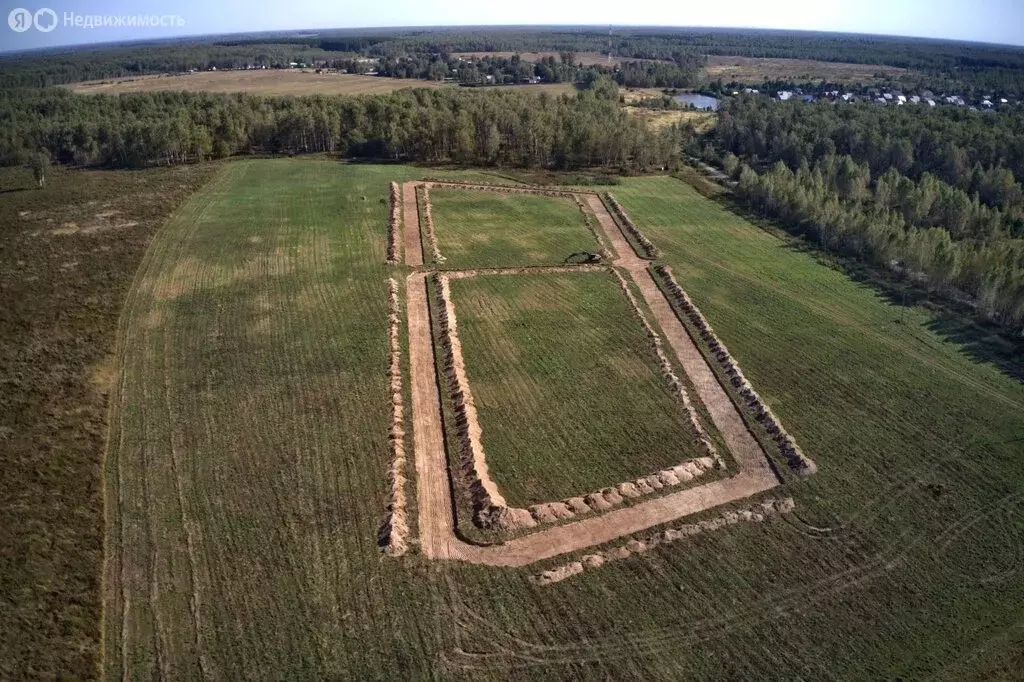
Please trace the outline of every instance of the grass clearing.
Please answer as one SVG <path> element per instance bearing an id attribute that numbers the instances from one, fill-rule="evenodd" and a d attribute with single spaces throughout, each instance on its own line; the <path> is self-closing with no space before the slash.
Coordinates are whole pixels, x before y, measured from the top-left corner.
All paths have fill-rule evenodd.
<path id="1" fill-rule="evenodd" d="M 316 671 L 315 676 L 388 676 L 427 671 L 437 648 L 433 607 L 417 619 L 403 618 L 400 603 L 441 603 L 428 595 L 435 586 L 385 578 L 402 570 L 399 562 L 382 565 L 376 542 L 388 496 L 387 277 L 395 271 L 384 266 L 388 181 L 422 178 L 422 171 L 406 167 L 349 165 L 316 158 L 231 162 L 181 209 L 155 238 L 125 309 L 120 335 L 120 381 L 105 474 L 109 504 L 105 638 L 106 675 L 185 677 L 238 675 L 279 677 L 289 671 Z M 472 174 L 444 173 L 445 178 L 466 179 Z"/>
<path id="2" fill-rule="evenodd" d="M 435 230 L 441 254 L 446 258 L 445 268 L 559 265 L 571 254 L 582 251 L 596 252 L 600 248 L 586 225 L 585 218 L 575 203 L 568 198 L 443 188 L 431 188 L 430 193 Z"/>
<path id="3" fill-rule="evenodd" d="M 312 69 L 267 69 L 261 70 L 206 71 L 191 73 L 169 73 L 79 82 L 64 86 L 79 94 L 115 94 L 135 92 L 183 91 L 190 92 L 235 93 L 243 92 L 260 95 L 334 95 L 387 94 L 397 90 L 413 88 L 458 87 L 454 84 L 422 79 L 406 79 L 327 72 L 318 74 Z M 515 87 L 539 94 L 543 92 L 553 96 L 576 93 L 576 88 L 570 83 L 546 83 L 496 87 Z"/>
<path id="4" fill-rule="evenodd" d="M 464 52 L 452 53 L 452 57 L 479 58 L 489 57 L 509 59 L 517 54 L 523 62 L 538 62 L 546 58 L 552 58 L 557 62 L 561 62 L 560 53 L 551 51 L 545 52 L 480 51 L 476 52 Z M 591 52 L 574 53 L 574 62 L 584 66 L 601 65 L 608 65 L 615 66 L 628 59 L 612 56 L 610 60 L 607 55 Z"/>
<path id="5" fill-rule="evenodd" d="M 625 109 L 633 116 L 642 120 L 657 129 L 673 125 L 681 125 L 692 124 L 697 132 L 703 134 L 715 126 L 717 122 L 717 115 L 710 112 L 691 110 L 653 109 L 634 106 L 629 106 Z"/>
<path id="6" fill-rule="evenodd" d="M 408 88 L 442 87 L 440 82 L 414 79 L 398 79 L 351 74 L 327 73 L 318 74 L 309 69 L 268 69 L 263 70 L 207 71 L 200 72 L 147 75 L 127 78 L 80 82 L 68 85 L 72 91 L 82 94 L 115 94 L 133 92 L 183 91 L 194 92 L 232 93 L 243 92 L 262 95 L 318 95 L 385 94 Z"/>
<path id="7" fill-rule="evenodd" d="M 734 81 L 755 84 L 767 81 L 783 80 L 808 81 L 825 81 L 845 84 L 863 83 L 876 80 L 878 76 L 885 78 L 909 77 L 914 74 L 910 70 L 891 66 L 780 58 L 762 58 L 712 55 L 708 57 L 707 75 L 710 80 L 721 80 L 726 83 Z"/>
<path id="8" fill-rule="evenodd" d="M 403 169 L 361 169 L 323 160 L 233 162 L 162 231 L 152 247 L 125 313 L 122 335 L 121 409 L 113 429 L 107 471 L 111 508 L 106 630 L 108 676 L 264 675 L 268 670 L 382 671 L 379 649 L 406 650 L 419 636 L 394 619 L 377 625 L 378 647 L 325 648 L 326 642 L 355 638 L 372 611 L 384 614 L 389 594 L 368 587 L 376 566 L 376 531 L 385 505 L 388 415 L 379 399 L 385 395 L 387 282 L 382 264 L 387 206 L 367 198 L 386 196 L 388 180 Z M 140 322 L 159 310 L 163 322 L 155 327 Z M 361 618 L 346 618 L 356 605 L 360 601 Z"/>
<path id="9" fill-rule="evenodd" d="M 599 490 L 706 454 L 694 441 L 683 408 L 667 388 L 648 339 L 610 274 L 604 272 L 513 276 L 482 276 L 451 281 L 469 380 L 476 400 L 488 464 L 496 483 L 511 506 L 527 506 Z"/>

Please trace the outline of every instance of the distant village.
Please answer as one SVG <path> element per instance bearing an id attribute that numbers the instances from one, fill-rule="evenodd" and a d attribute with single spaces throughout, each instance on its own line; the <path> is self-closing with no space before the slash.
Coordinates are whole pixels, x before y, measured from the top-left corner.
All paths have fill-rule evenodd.
<path id="1" fill-rule="evenodd" d="M 960 95 L 947 93 L 937 94 L 927 89 L 908 94 L 899 90 L 875 87 L 859 88 L 855 91 L 833 90 L 811 90 L 798 87 L 771 92 L 763 92 L 756 88 L 746 87 L 729 92 L 715 93 L 715 96 L 749 94 L 767 96 L 780 101 L 795 101 L 810 103 L 821 101 L 855 103 L 869 103 L 881 106 L 897 106 L 912 105 L 928 107 L 945 106 L 962 107 L 972 111 L 995 111 L 1008 109 L 1022 105 L 1024 101 L 991 94 L 969 101 Z M 328 61 L 295 62 L 267 65 L 246 64 L 235 68 L 221 68 L 224 70 L 309 69 L 314 69 L 316 74 L 327 73 L 345 74 L 352 73 L 367 76 L 381 76 L 375 67 L 380 61 L 376 58 L 363 58 L 351 60 L 357 68 L 350 69 L 333 67 Z M 535 84 L 543 82 L 543 77 L 525 76 L 520 79 L 523 84 Z M 493 75 L 481 74 L 482 84 L 497 84 Z M 443 78 L 444 82 L 452 82 L 457 79 L 450 75 Z M 207 71 L 217 71 L 217 66 L 210 66 Z M 187 72 L 194 73 L 200 69 L 190 68 Z M 460 57 L 458 62 L 473 62 Z"/>
<path id="2" fill-rule="evenodd" d="M 993 95 L 986 95 L 974 101 L 968 101 L 960 95 L 943 93 L 938 95 L 927 89 L 909 95 L 898 90 L 867 88 L 857 92 L 834 90 L 828 90 L 813 94 L 798 87 L 791 90 L 777 90 L 772 97 L 780 101 L 801 101 L 809 104 L 818 101 L 845 102 L 865 102 L 883 106 L 893 106 L 914 105 L 932 107 L 946 105 L 966 108 L 973 111 L 993 111 L 1017 106 L 1021 102 Z M 732 95 L 747 94 L 761 94 L 759 90 L 747 87 L 739 91 L 733 91 Z"/>

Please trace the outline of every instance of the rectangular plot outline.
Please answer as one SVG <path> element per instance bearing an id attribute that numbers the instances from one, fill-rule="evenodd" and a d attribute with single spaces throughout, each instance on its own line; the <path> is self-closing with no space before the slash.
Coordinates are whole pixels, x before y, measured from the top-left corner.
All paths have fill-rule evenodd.
<path id="1" fill-rule="evenodd" d="M 611 254 L 607 245 L 601 235 L 599 228 L 594 225 L 579 192 L 552 190 L 513 186 L 477 185 L 466 183 L 429 181 L 420 183 L 411 183 L 417 192 L 421 189 L 425 209 L 423 214 L 425 238 L 433 258 L 435 266 L 442 266 L 447 259 L 440 251 L 436 228 L 433 218 L 433 209 L 429 191 L 433 188 L 450 189 L 471 192 L 478 192 L 482 191 L 506 195 L 519 194 L 570 199 L 577 207 L 584 220 L 584 226 L 598 246 L 598 252 L 606 263 L 611 260 Z M 505 268 L 524 267 L 559 267 L 552 265 L 535 265 L 531 266 L 504 266 Z M 450 272 L 462 272 L 464 268 Z"/>
<path id="2" fill-rule="evenodd" d="M 484 546 L 468 543 L 457 534 L 451 487 L 454 483 L 443 433 L 438 379 L 441 369 L 432 350 L 437 338 L 431 330 L 431 308 L 426 289 L 426 276 L 440 271 L 428 265 L 424 268 L 414 191 L 417 181 L 403 184 L 403 209 L 407 265 L 414 267 L 407 279 L 410 357 L 413 393 L 413 435 L 421 551 L 429 559 L 452 559 L 493 566 L 523 566 L 554 556 L 603 543 L 724 504 L 748 498 L 785 483 L 758 438 L 744 422 L 740 407 L 729 398 L 725 385 L 716 377 L 689 328 L 681 322 L 668 298 L 659 288 L 648 268 L 650 262 L 640 257 L 595 191 L 571 190 L 586 214 L 596 219 L 595 236 L 606 238 L 616 256 L 611 264 L 628 272 L 705 406 L 740 470 L 730 477 L 670 493 L 515 537 L 497 545 Z M 488 191 L 510 191 L 507 187 L 468 183 L 440 182 L 435 184 Z M 509 274 L 559 268 L 494 268 Z M 546 193 L 543 188 L 511 188 L 525 193 Z M 409 230 L 411 216 L 418 229 Z M 596 266 L 575 266 L 568 269 L 577 270 Z"/>
<path id="3" fill-rule="evenodd" d="M 660 337 L 647 320 L 621 275 L 611 266 L 533 267 L 525 271 L 516 268 L 449 271 L 434 274 L 437 293 L 435 303 L 441 328 L 438 332 L 446 367 L 437 367 L 439 381 L 446 384 L 456 413 L 456 427 L 459 443 L 459 468 L 467 483 L 472 497 L 475 523 L 482 527 L 508 531 L 533 527 L 539 523 L 551 523 L 595 512 L 602 512 L 622 504 L 625 498 L 638 498 L 648 496 L 664 488 L 673 488 L 698 478 L 711 469 L 727 470 L 724 462 L 706 435 L 685 389 L 675 375 L 663 351 Z M 679 406 L 690 422 L 696 441 L 704 446 L 708 455 L 683 461 L 676 465 L 592 492 L 583 493 L 558 501 L 540 503 L 525 509 L 510 506 L 491 477 L 481 439 L 482 433 L 458 335 L 455 308 L 448 285 L 449 280 L 481 276 L 567 273 L 604 272 L 610 274 L 618 281 L 620 293 L 652 342 L 654 356 Z"/>

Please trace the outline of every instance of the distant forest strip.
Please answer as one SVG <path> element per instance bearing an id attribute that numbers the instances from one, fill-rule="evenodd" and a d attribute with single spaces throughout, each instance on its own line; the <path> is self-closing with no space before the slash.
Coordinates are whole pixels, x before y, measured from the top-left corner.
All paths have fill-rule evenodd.
<path id="1" fill-rule="evenodd" d="M 387 95 L 280 97 L 172 92 L 79 96 L 61 88 L 0 91 L 0 166 L 32 162 L 30 158 L 42 152 L 48 161 L 80 166 L 139 167 L 155 164 L 178 164 L 239 154 L 336 152 L 345 156 L 420 162 L 568 169 L 600 166 L 640 170 L 668 167 L 679 163 L 681 128 L 671 127 L 655 130 L 620 107 L 616 85 L 604 77 L 576 95 L 555 97 L 519 90 L 439 88 L 406 90 Z"/>
<path id="2" fill-rule="evenodd" d="M 1016 96 L 1024 93 L 1024 49 L 1007 46 L 876 36 L 752 30 L 644 28 L 606 30 L 594 27 L 573 28 L 517 28 L 343 31 L 326 31 L 314 36 L 258 35 L 229 39 L 206 39 L 138 46 L 88 48 L 0 58 L 0 87 L 35 87 L 123 76 L 212 68 L 239 68 L 249 64 L 270 67 L 319 62 L 356 72 L 369 67 L 358 59 L 380 59 L 381 74 L 432 79 L 449 76 L 458 63 L 449 56 L 458 52 L 596 52 L 627 60 L 621 67 L 587 67 L 611 75 L 622 85 L 645 87 L 690 87 L 696 83 L 708 55 L 803 59 L 897 66 L 922 72 L 938 87 L 997 91 Z M 662 65 L 655 68 L 638 60 L 658 60 Z M 511 70 L 499 71 L 500 77 L 515 75 Z"/>
<path id="3" fill-rule="evenodd" d="M 726 171 L 739 180 L 735 195 L 751 209 L 782 224 L 826 251 L 852 257 L 924 284 L 928 289 L 961 301 L 968 298 L 980 316 L 1018 334 L 1024 331 L 1024 186 L 1024 120 L 1016 114 L 988 114 L 957 109 L 928 110 L 865 105 L 841 106 L 785 103 L 754 97 L 739 97 L 723 102 L 718 126 L 709 134 L 705 158 L 718 158 Z"/>

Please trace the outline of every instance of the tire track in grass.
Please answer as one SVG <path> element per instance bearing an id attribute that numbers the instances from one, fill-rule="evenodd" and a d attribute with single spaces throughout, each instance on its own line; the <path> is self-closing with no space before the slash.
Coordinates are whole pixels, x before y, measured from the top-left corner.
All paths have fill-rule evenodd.
<path id="1" fill-rule="evenodd" d="M 133 284 L 129 298 L 131 305 L 122 316 L 122 341 L 118 344 L 122 357 L 122 365 L 127 371 L 129 354 L 145 375 L 136 385 L 142 385 L 143 398 L 142 405 L 151 404 L 148 399 L 151 382 L 147 378 L 150 354 L 132 349 L 136 340 L 142 342 L 139 348 L 151 348 L 154 342 L 149 339 L 157 332 L 143 321 L 143 309 L 150 309 L 159 282 L 157 277 L 163 265 L 181 252 L 181 241 L 173 241 L 171 234 L 179 222 L 202 216 L 234 171 L 224 167 L 202 191 L 202 201 L 187 204 L 174 213 L 152 242 Z M 135 388 L 128 385 L 129 372 L 125 371 L 121 383 L 121 415 L 117 423 L 119 447 L 114 454 L 117 460 L 119 509 L 110 512 L 117 516 L 117 524 L 121 530 L 120 554 L 121 558 L 120 575 L 121 599 L 120 667 L 122 676 L 131 676 L 133 668 L 129 656 L 134 649 L 133 640 L 136 619 L 132 615 L 132 601 L 127 594 L 133 582 L 123 552 L 125 546 L 135 546 L 127 539 L 129 530 L 123 511 L 125 503 L 123 492 L 128 482 L 125 476 L 125 464 L 135 456 L 144 462 L 149 446 L 151 428 L 143 407 L 137 411 L 142 439 L 133 447 L 124 441 L 124 435 L 131 432 L 127 421 L 134 412 L 128 408 Z M 151 631 L 156 667 L 164 672 L 168 671 L 167 648 L 160 612 L 161 594 L 155 571 L 160 558 L 159 550 L 153 539 L 153 514 L 142 510 L 152 509 L 156 501 L 148 479 L 156 467 L 143 466 L 137 468 L 143 503 L 137 514 L 145 517 L 143 524 L 146 529 L 149 560 L 135 563 L 150 566 L 150 604 L 147 610 L 153 623 Z M 104 620 L 109 623 L 109 596 L 105 599 Z M 105 666 L 111 665 L 111 658 L 107 656 Z"/>
<path id="2" fill-rule="evenodd" d="M 168 428 L 168 440 L 170 472 L 177 500 L 177 506 L 185 536 L 188 568 L 188 580 L 190 584 L 189 607 L 192 619 L 192 636 L 201 679 L 206 679 L 210 675 L 209 665 L 204 656 L 203 625 L 201 613 L 202 603 L 201 588 L 196 573 L 202 569 L 198 565 L 195 535 L 198 529 L 190 514 L 183 489 L 183 477 L 182 446 L 177 431 L 177 426 L 171 393 L 171 380 L 172 374 L 170 348 L 179 345 L 172 342 L 170 325 L 164 325 L 163 379 L 161 384 Z"/>
<path id="3" fill-rule="evenodd" d="M 796 613 L 832 596 L 898 568 L 912 552 L 933 540 L 949 536 L 955 537 L 979 519 L 998 512 L 1024 498 L 1024 493 L 1014 493 L 963 517 L 935 539 L 907 529 L 880 551 L 866 558 L 863 563 L 824 577 L 815 583 L 786 590 L 777 596 L 773 593 L 738 612 L 689 622 L 668 628 L 648 642 L 652 648 L 689 643 L 696 643 L 727 634 L 737 627 L 747 628 L 753 622 L 777 620 L 789 613 Z M 571 643 L 554 649 L 567 651 L 584 650 L 588 653 L 627 655 L 634 653 L 644 654 L 645 635 L 638 634 L 621 641 L 615 637 L 606 648 L 593 641 Z M 494 641 L 507 640 L 534 652 L 548 651 L 548 647 L 516 638 L 495 629 L 491 636 Z M 453 655 L 479 661 L 468 666 L 493 669 L 501 657 L 500 653 L 476 656 L 456 651 Z M 461 622 L 461 627 L 478 630 L 492 626 L 468 607 L 463 606 L 462 614 L 470 616 L 471 622 Z M 529 653 L 514 654 L 523 663 L 512 667 L 550 664 L 551 660 Z M 883 507 L 875 509 L 872 518 L 881 519 L 892 497 L 883 490 L 877 498 L 887 501 Z M 679 632 L 703 633 L 713 625 L 720 630 L 703 635 L 680 636 Z M 873 535 L 869 524 L 860 533 L 866 537 Z M 941 461 L 935 463 L 929 469 L 941 466 Z"/>
<path id="4" fill-rule="evenodd" d="M 188 582 L 191 586 L 188 604 L 193 632 L 191 657 L 195 658 L 200 677 L 217 677 L 217 667 L 211 662 L 216 650 L 205 638 L 205 633 L 212 630 L 205 624 L 204 612 L 207 602 L 202 596 L 210 590 L 210 557 L 204 538 L 203 525 L 196 522 L 192 508 L 202 509 L 202 498 L 197 495 L 193 479 L 196 468 L 195 457 L 183 457 L 183 453 L 196 448 L 196 440 L 189 437 L 191 431 L 182 425 L 203 421 L 201 416 L 192 413 L 196 398 L 190 392 L 180 396 L 175 387 L 180 384 L 180 377 L 188 375 L 179 368 L 192 356 L 197 343 L 190 319 L 171 316 L 164 329 L 163 370 L 162 376 L 168 427 L 167 453 L 180 519 L 179 532 L 184 534 L 187 556 Z M 191 278 L 187 285 L 173 287 L 181 300 L 224 286 L 224 275 L 211 259 L 203 259 L 204 266 L 191 270 Z M 190 236 L 206 230 L 206 213 L 197 218 Z M 187 239 L 182 239 L 180 253 L 175 260 L 187 259 Z M 226 246 L 222 246 L 215 254 L 220 257 Z"/>
<path id="5" fill-rule="evenodd" d="M 277 670 L 319 671 L 325 675 L 366 674 L 394 677 L 429 664 L 423 652 L 437 649 L 442 622 L 410 624 L 393 600 L 422 600 L 425 592 L 382 569 L 372 547 L 381 490 L 376 474 L 387 458 L 378 446 L 387 425 L 372 408 L 386 396 L 386 385 L 367 364 L 384 353 L 385 310 L 377 288 L 380 268 L 363 267 L 364 259 L 379 252 L 379 221 L 370 223 L 376 210 L 355 200 L 337 196 L 338 176 L 316 186 L 321 168 L 282 184 L 275 202 L 257 195 L 253 183 L 267 183 L 285 164 L 259 162 L 200 225 L 179 223 L 161 246 L 158 275 L 171 276 L 176 264 L 197 251 L 208 264 L 195 282 L 196 298 L 182 299 L 169 342 L 133 331 L 136 358 L 122 382 L 132 393 L 118 403 L 145 410 L 148 430 L 139 441 L 139 415 L 123 415 L 125 448 L 134 448 L 135 460 L 125 452 L 120 487 L 110 478 L 112 492 L 123 491 L 125 562 L 108 564 L 127 576 L 153 566 L 158 600 L 147 598 L 148 576 L 118 585 L 131 605 L 116 615 L 128 617 L 126 628 L 112 622 L 108 632 L 125 634 L 123 647 L 111 640 L 108 650 L 124 656 L 106 669 L 125 668 L 126 676 L 175 674 L 199 648 L 210 657 L 210 671 L 232 669 L 249 678 Z M 203 639 L 198 648 L 190 638 L 188 569 L 182 523 L 172 517 L 180 499 L 165 473 L 172 462 L 181 483 L 185 516 L 204 525 L 193 541 Z M 159 390 L 170 380 L 177 458 L 167 459 L 166 430 L 155 430 L 168 407 Z M 336 234 L 326 228 L 304 236 L 297 226 L 331 225 L 339 205 L 353 218 Z M 261 301 L 274 299 L 264 338 L 250 328 L 260 317 Z M 302 248 L 275 253 L 269 234 Z M 253 252 L 250 268 L 236 264 L 239 245 Z M 145 536 L 151 527 L 158 557 L 150 564 Z M 159 603 L 160 628 L 152 627 L 147 605 Z M 146 507 L 133 514 L 143 484 L 150 488 Z M 302 197 L 294 182 L 318 187 L 312 197 Z M 274 277 L 299 262 L 303 275 Z M 292 386 L 288 376 L 304 372 L 305 386 Z M 295 221 L 296 229 L 276 229 L 285 216 Z M 263 246 L 246 245 L 248 236 L 262 236 Z M 150 384 L 149 404 L 139 395 Z M 410 641 L 393 649 L 407 632 Z M 155 281 L 148 292 L 155 299 Z"/>

